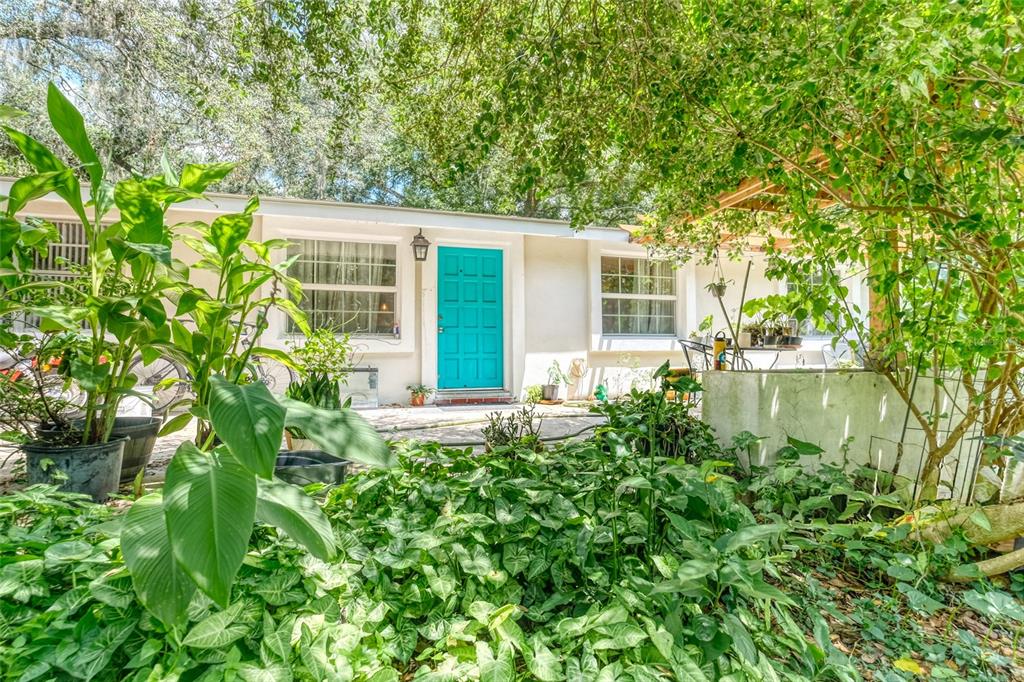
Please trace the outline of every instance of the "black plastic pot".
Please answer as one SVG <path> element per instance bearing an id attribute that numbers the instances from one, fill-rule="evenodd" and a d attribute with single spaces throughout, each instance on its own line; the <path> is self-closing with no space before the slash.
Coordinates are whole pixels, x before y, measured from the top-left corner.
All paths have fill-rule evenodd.
<path id="1" fill-rule="evenodd" d="M 139 417 L 116 417 L 110 436 L 111 440 L 123 437 L 128 438 L 124 451 L 120 476 L 120 483 L 132 482 L 136 476 L 148 463 L 152 454 L 162 422 L 161 417 Z M 71 425 L 74 429 L 81 429 L 84 425 L 84 420 L 74 420 Z M 51 435 L 55 431 L 43 429 L 39 433 L 45 437 Z"/>
<path id="2" fill-rule="evenodd" d="M 300 450 L 298 451 L 286 451 L 279 454 L 275 463 L 275 473 L 280 479 L 296 485 L 303 486 L 313 483 L 321 483 L 329 485 L 337 485 L 344 482 L 350 462 L 319 450 Z"/>
<path id="3" fill-rule="evenodd" d="M 162 422 L 161 417 L 116 417 L 110 438 L 128 437 L 128 441 L 125 446 L 120 475 L 121 483 L 131 482 L 148 463 L 152 454 Z"/>
<path id="4" fill-rule="evenodd" d="M 123 454 L 128 438 L 122 437 L 103 443 L 91 445 L 57 445 L 45 442 L 38 442 L 22 445 L 21 449 L 25 456 L 29 484 L 49 483 L 59 485 L 60 490 L 88 494 L 97 502 L 105 501 L 118 488 Z"/>

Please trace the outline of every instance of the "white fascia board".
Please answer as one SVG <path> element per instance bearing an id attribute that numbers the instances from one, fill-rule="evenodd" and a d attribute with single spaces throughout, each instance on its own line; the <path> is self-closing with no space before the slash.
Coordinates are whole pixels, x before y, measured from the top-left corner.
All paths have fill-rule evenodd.
<path id="1" fill-rule="evenodd" d="M 409 227 L 416 229 L 454 229 L 618 242 L 628 242 L 629 233 L 617 227 L 591 227 L 581 230 L 574 230 L 567 221 L 444 211 L 424 209 L 277 197 L 261 197 L 258 215 L 338 220 L 374 225 Z M 199 212 L 226 213 L 242 211 L 249 200 L 246 196 L 231 194 L 207 193 L 208 201 L 193 200 L 175 204 L 174 209 Z M 8 194 L 12 180 L 8 178 L 0 178 L 0 194 Z M 88 198 L 88 187 L 83 184 L 83 197 Z M 57 199 L 55 195 L 45 198 Z"/>

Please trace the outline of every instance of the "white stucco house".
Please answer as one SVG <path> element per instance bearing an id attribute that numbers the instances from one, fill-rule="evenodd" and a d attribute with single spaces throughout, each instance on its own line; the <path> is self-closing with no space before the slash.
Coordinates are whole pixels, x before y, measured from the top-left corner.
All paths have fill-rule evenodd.
<path id="1" fill-rule="evenodd" d="M 678 340 L 693 332 L 707 315 L 715 316 L 714 330 L 726 328 L 718 303 L 705 288 L 714 275 L 711 267 L 691 263 L 679 268 L 651 258 L 644 247 L 630 242 L 628 231 L 618 227 L 593 227 L 578 231 L 559 221 L 281 198 L 262 198 L 254 229 L 254 239 L 284 238 L 294 243 L 289 253 L 301 255 L 291 272 L 302 281 L 307 298 L 301 303 L 314 325 L 329 325 L 351 333 L 358 367 L 376 369 L 370 388 L 379 404 L 406 403 L 410 383 L 437 387 L 439 399 L 520 398 L 528 386 L 547 383 L 547 371 L 554 361 L 574 378 L 561 397 L 588 397 L 602 384 L 611 395 L 626 391 L 666 359 L 685 367 Z M 168 214 L 168 221 L 211 220 L 218 214 L 243 210 L 247 197 L 211 193 L 209 202 L 178 203 Z M 82 230 L 61 200 L 47 198 L 33 202 L 24 213 L 50 219 L 59 225 L 66 243 L 56 248 L 65 256 L 73 255 Z M 749 254 L 754 261 L 747 299 L 780 291 L 783 284 L 766 280 L 758 254 Z M 785 353 L 784 364 L 810 366 L 821 363 L 820 340 L 807 339 L 803 350 Z M 272 320 L 262 344 L 281 347 L 295 337 L 283 315 Z M 725 278 L 741 283 L 746 262 L 724 262 Z M 412 241 L 419 234 L 430 242 L 425 261 L 415 260 Z M 739 304 L 739 286 L 732 286 L 723 300 L 731 315 Z M 7 193 L 11 181 L 0 179 L 0 193 Z"/>

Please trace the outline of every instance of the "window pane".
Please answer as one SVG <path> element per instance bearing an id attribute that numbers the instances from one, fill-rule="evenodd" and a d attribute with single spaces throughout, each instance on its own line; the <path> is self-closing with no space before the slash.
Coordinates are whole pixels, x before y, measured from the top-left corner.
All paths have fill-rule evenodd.
<path id="1" fill-rule="evenodd" d="M 644 295 L 675 295 L 675 276 L 671 263 L 666 261 L 636 258 L 621 258 L 604 256 L 601 260 L 601 292 L 606 293 L 637 294 Z"/>
<path id="2" fill-rule="evenodd" d="M 397 247 L 393 244 L 375 244 L 333 241 L 297 240 L 288 249 L 289 256 L 300 256 L 288 272 L 302 283 L 344 286 L 368 286 L 391 287 L 396 286 L 397 276 Z"/>
<path id="3" fill-rule="evenodd" d="M 392 334 L 394 330 L 396 294 L 392 292 L 366 292 L 307 290 L 299 306 L 307 314 L 312 329 L 328 327 L 340 332 L 346 332 L 356 334 Z M 298 329 L 289 321 L 288 331 L 293 334 Z"/>
<path id="4" fill-rule="evenodd" d="M 605 256 L 601 258 L 601 270 L 602 274 L 618 274 L 619 270 L 619 258 Z"/>

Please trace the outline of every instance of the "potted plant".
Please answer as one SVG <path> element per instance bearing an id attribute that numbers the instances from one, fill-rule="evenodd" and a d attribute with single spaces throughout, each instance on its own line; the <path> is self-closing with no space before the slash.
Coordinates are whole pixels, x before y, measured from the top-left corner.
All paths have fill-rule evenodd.
<path id="1" fill-rule="evenodd" d="M 797 326 L 793 324 L 790 324 L 786 326 L 783 336 L 779 340 L 779 345 L 788 348 L 799 348 L 802 343 L 802 337 L 797 335 Z"/>
<path id="2" fill-rule="evenodd" d="M 705 288 L 716 298 L 720 299 L 724 297 L 727 289 L 728 284 L 732 283 L 732 280 L 727 280 L 723 277 L 719 277 L 716 281 L 709 283 Z"/>
<path id="3" fill-rule="evenodd" d="M 572 380 L 562 370 L 558 361 L 554 359 L 548 370 L 548 383 L 542 386 L 542 399 L 545 401 L 554 401 L 558 400 L 559 388 L 563 382 L 568 383 Z"/>
<path id="4" fill-rule="evenodd" d="M 433 389 L 422 384 L 413 384 L 406 387 L 411 393 L 410 405 L 414 407 L 420 407 L 424 406 L 426 398 L 435 392 Z"/>
<path id="5" fill-rule="evenodd" d="M 776 318 L 766 322 L 764 333 L 764 341 L 763 345 L 766 347 L 776 347 L 780 345 L 786 333 L 786 326 Z"/>
<path id="6" fill-rule="evenodd" d="M 2 199 L 4 228 L 20 234 L 20 242 L 3 241 L 0 263 L 9 264 L 12 272 L 0 286 L 0 314 L 29 313 L 40 320 L 39 333 L 59 333 L 62 339 L 60 373 L 81 396 L 79 419 L 47 426 L 45 438 L 21 446 L 28 456 L 44 458 L 59 442 L 59 456 L 73 468 L 78 460 L 71 451 L 78 445 L 84 455 L 102 453 L 108 465 L 116 468 L 114 479 L 120 479 L 126 429 L 138 432 L 140 424 L 119 422 L 118 408 L 124 398 L 134 395 L 135 376 L 129 369 L 140 355 L 147 364 L 160 356 L 155 344 L 171 337 L 165 301 L 183 287 L 182 266 L 171 258 L 172 231 L 163 216 L 171 204 L 193 198 L 214 178 L 197 174 L 189 187 L 171 187 L 160 178 L 129 178 L 111 185 L 88 138 L 81 115 L 51 83 L 46 100 L 52 126 L 76 158 L 71 167 L 35 139 L 10 127 L 3 130 L 34 171 L 13 184 L 31 190 L 14 192 Z M 29 201 L 52 193 L 63 199 L 82 224 L 86 243 L 86 262 L 69 279 L 41 280 L 31 273 L 32 263 L 18 250 L 30 248 L 42 253 L 58 237 L 52 226 L 38 237 L 43 220 L 21 216 Z M 75 166 L 89 176 L 89 202 L 84 202 Z M 151 417 L 142 426 L 142 437 L 151 438 L 160 421 Z M 74 471 L 63 471 L 70 482 L 79 477 Z M 119 212 L 116 222 L 107 217 L 115 206 Z"/>
<path id="7" fill-rule="evenodd" d="M 764 334 L 764 325 L 759 321 L 752 321 L 743 325 L 742 329 L 739 335 L 739 343 L 741 347 L 755 347 L 761 344 Z"/>
<path id="8" fill-rule="evenodd" d="M 49 396 L 67 400 L 66 387 L 77 388 L 82 398 L 82 428 L 38 411 L 53 428 L 43 436 L 17 428 L 48 470 L 67 464 L 59 474 L 68 479 L 97 451 L 114 451 L 117 457 L 103 463 L 105 481 L 117 481 L 123 442 L 110 437 L 120 400 L 134 392 L 135 375 L 129 370 L 138 353 L 147 364 L 164 355 L 185 367 L 190 394 L 178 407 L 188 408 L 163 425 L 166 434 L 197 420 L 195 441 L 180 443 L 169 463 L 162 488 L 135 500 L 121 522 L 120 549 L 139 600 L 167 628 L 184 626 L 193 594 L 198 590 L 224 610 L 231 602 L 231 588 L 248 550 L 253 527 L 258 522 L 287 535 L 319 559 L 329 562 L 336 554 L 335 539 L 322 509 L 298 488 L 274 477 L 274 466 L 286 426 L 300 428 L 328 452 L 372 466 L 394 466 L 396 458 L 372 427 L 350 410 L 328 411 L 271 393 L 257 372 L 253 355 L 292 363 L 287 352 L 257 346 L 271 310 L 290 316 L 298 328 L 308 335 L 308 322 L 296 302 L 302 295 L 300 284 L 287 274 L 292 261 L 278 262 L 274 255 L 287 244 L 281 240 L 257 241 L 249 239 L 259 202 L 252 198 L 241 213 L 219 215 L 210 225 L 196 220 L 169 228 L 163 216 L 174 202 L 205 199 L 202 191 L 231 172 L 233 164 L 186 165 L 178 175 L 166 164 L 161 176 L 125 180 L 111 186 L 86 133 L 81 114 L 51 84 L 47 103 L 53 127 L 77 158 L 73 170 L 33 138 L 10 128 L 3 129 L 36 172 L 16 181 L 7 197 L 0 197 L 0 344 L 8 346 L 13 334 L 2 323 L 26 312 L 40 318 L 39 332 L 59 338 L 59 375 L 66 381 Z M 33 257 L 57 231 L 43 220 L 20 217 L 28 202 L 52 193 L 61 197 L 83 223 L 87 242 L 87 262 L 81 278 L 44 282 L 32 276 Z M 193 248 L 192 266 L 171 258 L 172 243 Z M 89 203 L 84 203 L 76 171 L 90 176 Z M 2 399 L 28 397 L 29 393 L 4 390 Z M 51 300 L 40 306 L 30 299 L 45 291 Z M 192 284 L 191 271 L 202 270 L 202 286 Z M 115 222 L 105 218 L 116 204 L 119 211 Z"/>
<path id="9" fill-rule="evenodd" d="M 710 339 L 714 321 L 714 316 L 710 314 L 704 317 L 696 329 L 690 332 L 689 337 L 692 340 L 700 342 L 710 346 Z"/>
<path id="10" fill-rule="evenodd" d="M 0 440 L 19 446 L 25 456 L 27 478 L 30 484 L 44 483 L 55 484 L 62 490 L 90 495 L 95 501 L 103 501 L 117 488 L 125 438 L 116 438 L 93 446 L 82 446 L 78 433 L 72 428 L 73 414 L 78 407 L 72 399 L 67 378 L 60 374 L 66 335 L 13 335 L 9 330 L 0 330 L 4 345 L 3 354 L 5 369 L 0 372 Z"/>
<path id="11" fill-rule="evenodd" d="M 351 370 L 350 359 L 351 352 L 350 335 L 340 334 L 329 328 L 322 328 L 315 331 L 301 343 L 289 343 L 297 379 L 290 382 L 285 391 L 287 397 L 315 407 L 331 410 L 341 409 L 341 387 Z M 291 427 L 286 430 L 286 439 L 289 450 L 316 451 L 316 447 L 300 429 Z"/>

